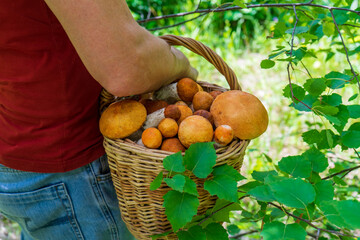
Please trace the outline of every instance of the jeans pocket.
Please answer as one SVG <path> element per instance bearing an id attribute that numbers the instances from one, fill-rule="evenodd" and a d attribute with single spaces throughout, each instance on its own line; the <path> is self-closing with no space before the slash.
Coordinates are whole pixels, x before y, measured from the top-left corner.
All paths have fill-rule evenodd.
<path id="1" fill-rule="evenodd" d="M 32 191 L 19 193 L 0 193 L 0 211 L 8 218 L 19 223 L 25 236 L 31 237 L 33 239 L 84 239 L 75 217 L 71 200 L 68 194 L 64 182 L 56 184 Z"/>

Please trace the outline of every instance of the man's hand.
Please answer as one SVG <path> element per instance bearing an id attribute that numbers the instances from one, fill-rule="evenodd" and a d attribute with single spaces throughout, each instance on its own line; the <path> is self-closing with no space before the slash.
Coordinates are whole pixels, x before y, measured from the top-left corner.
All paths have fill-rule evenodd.
<path id="1" fill-rule="evenodd" d="M 184 77 L 197 78 L 197 71 L 191 67 L 187 58 L 178 50 L 170 46 L 163 40 L 155 36 L 137 24 L 133 18 L 125 0 L 44 0 L 56 16 L 62 25 L 83 62 L 90 73 L 104 88 L 114 95 L 119 96 L 125 96 L 143 93 L 153 91 L 177 79 Z"/>

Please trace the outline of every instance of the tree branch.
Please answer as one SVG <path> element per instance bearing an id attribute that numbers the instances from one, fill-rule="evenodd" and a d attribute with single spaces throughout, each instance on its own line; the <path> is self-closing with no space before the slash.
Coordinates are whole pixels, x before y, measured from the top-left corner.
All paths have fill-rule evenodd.
<path id="1" fill-rule="evenodd" d="M 334 177 L 335 176 L 339 175 L 343 173 L 348 174 L 350 172 L 360 168 L 360 165 L 356 166 L 351 168 L 345 169 L 341 171 L 337 172 L 326 177 L 322 178 L 322 180 L 326 180 Z"/>
<path id="2" fill-rule="evenodd" d="M 237 239 L 245 236 L 248 235 L 259 232 L 258 230 L 253 230 L 243 233 L 239 233 L 235 235 L 229 236 L 230 239 Z"/>
<path id="3" fill-rule="evenodd" d="M 154 17 L 153 18 L 145 19 L 138 20 L 138 23 L 144 23 L 152 21 L 158 21 L 164 19 L 181 17 L 189 15 L 201 13 L 220 12 L 235 10 L 240 10 L 244 8 L 238 6 L 228 7 L 232 5 L 231 4 L 227 4 L 222 7 L 210 9 L 197 9 L 193 11 L 185 12 Z M 360 16 L 360 11 L 353 10 L 345 8 L 333 7 L 322 5 L 316 4 L 312 4 L 313 0 L 305 3 L 288 3 L 266 4 L 249 4 L 248 3 L 247 8 L 251 9 L 252 8 L 261 8 L 282 7 L 280 8 L 287 7 L 291 7 L 296 6 L 294 7 L 306 6 L 322 8 L 330 10 L 338 10 L 351 12 L 356 14 Z"/>
<path id="4" fill-rule="evenodd" d="M 359 92 L 360 90 L 360 83 L 357 74 L 356 74 L 350 61 L 348 51 L 346 45 L 344 41 L 340 30 L 336 21 L 335 17 L 333 13 L 333 9 L 329 9 L 334 23 L 336 27 L 337 31 L 339 35 L 345 51 L 347 61 L 351 69 L 351 71 L 356 79 L 358 84 Z"/>
<path id="5" fill-rule="evenodd" d="M 308 224 L 310 226 L 316 229 L 320 232 L 322 231 L 325 232 L 340 236 L 353 237 L 357 237 L 359 236 L 354 236 L 342 233 L 338 231 L 331 230 L 320 228 L 316 226 L 310 221 L 306 219 L 304 219 L 293 214 L 289 212 L 285 209 L 282 207 L 275 204 L 271 202 L 269 202 L 269 204 L 279 209 L 285 213 L 287 215 L 304 222 Z"/>

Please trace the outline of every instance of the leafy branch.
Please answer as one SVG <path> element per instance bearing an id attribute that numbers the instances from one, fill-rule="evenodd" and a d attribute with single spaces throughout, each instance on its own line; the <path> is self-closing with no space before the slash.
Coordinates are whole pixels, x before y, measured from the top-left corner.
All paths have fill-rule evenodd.
<path id="1" fill-rule="evenodd" d="M 197 9 L 193 11 L 179 13 L 160 16 L 144 19 L 138 20 L 138 23 L 145 23 L 153 21 L 158 21 L 164 19 L 183 17 L 188 15 L 197 14 L 220 12 L 229 11 L 239 10 L 244 9 L 244 7 L 236 6 L 228 7 L 232 5 L 233 4 L 226 4 L 221 7 L 208 9 Z M 332 7 L 324 5 L 314 4 L 312 4 L 313 0 L 310 1 L 305 3 L 285 3 L 263 4 L 246 4 L 246 8 L 250 9 L 253 8 L 271 8 L 276 7 L 280 8 L 293 7 L 306 6 L 313 7 L 322 8 L 330 10 L 339 10 L 352 12 L 360 16 L 360 11 L 353 10 L 346 8 Z"/>
<path id="2" fill-rule="evenodd" d="M 269 204 L 277 208 L 282 211 L 287 215 L 292 217 L 296 219 L 306 223 L 310 226 L 318 230 L 319 235 L 321 231 L 329 233 L 340 236 L 353 237 L 358 237 L 356 236 L 355 236 L 339 232 L 339 231 L 332 230 L 320 228 L 315 225 L 310 221 L 306 219 L 300 217 L 293 214 L 288 211 L 283 207 L 278 205 L 271 202 L 269 202 Z"/>

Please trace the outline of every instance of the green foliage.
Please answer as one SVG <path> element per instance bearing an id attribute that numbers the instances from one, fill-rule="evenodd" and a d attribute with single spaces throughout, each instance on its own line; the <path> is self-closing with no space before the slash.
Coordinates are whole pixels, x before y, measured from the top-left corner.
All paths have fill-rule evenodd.
<path id="1" fill-rule="evenodd" d="M 173 231 L 178 235 L 179 239 L 227 239 L 227 231 L 217 222 L 222 221 L 229 221 L 229 212 L 239 208 L 238 201 L 238 193 L 237 182 L 245 178 L 232 167 L 227 165 L 214 166 L 217 158 L 213 143 L 194 143 L 185 151 L 184 158 L 180 152 L 168 156 L 164 159 L 163 164 L 164 168 L 168 171 L 164 179 L 164 173 L 161 171 L 151 184 L 151 190 L 156 191 L 156 187 L 160 187 L 161 183 L 165 182 L 171 190 L 164 195 L 164 201 L 165 213 L 172 226 Z M 204 215 L 195 217 L 200 202 L 196 184 L 192 178 L 204 178 L 208 177 L 204 184 L 203 188 L 208 191 L 211 195 L 219 197 L 216 205 Z M 175 171 L 179 172 L 176 174 L 171 174 Z M 187 171 L 183 171 L 186 167 Z"/>
<path id="2" fill-rule="evenodd" d="M 295 9 L 292 0 L 276 1 L 243 1 L 235 0 L 231 6 L 237 6 L 244 9 L 210 14 L 193 24 L 187 23 L 177 33 L 181 34 L 183 29 L 196 29 L 196 38 L 218 51 L 234 53 L 242 46 L 251 46 L 250 42 L 257 42 L 260 36 L 262 42 L 255 49 L 272 44 L 267 56 L 258 61 L 258 68 L 269 73 L 281 69 L 286 77 L 282 89 L 284 109 L 292 113 L 291 118 L 308 119 L 296 127 L 300 149 L 297 153 L 285 154 L 280 157 L 272 158 L 273 154 L 257 149 L 259 157 L 250 159 L 252 166 L 259 162 L 263 165 L 247 171 L 253 172 L 245 179 L 229 166 L 215 166 L 216 157 L 212 145 L 196 145 L 188 150 L 182 159 L 178 153 L 176 157 L 176 167 L 166 167 L 170 173 L 165 177 L 159 175 L 154 181 L 154 187 L 164 182 L 180 195 L 191 196 L 194 200 L 197 195 L 190 177 L 207 178 L 202 188 L 219 198 L 214 208 L 210 209 L 202 216 L 196 216 L 194 208 L 188 216 L 181 216 L 182 222 L 172 220 L 173 227 L 180 239 L 226 239 L 226 231 L 217 222 L 227 222 L 227 234 L 236 235 L 246 229 L 253 228 L 264 239 L 305 239 L 308 233 L 322 239 L 355 239 L 360 228 L 359 177 L 351 172 L 359 167 L 360 129 L 360 107 L 358 66 L 353 64 L 359 60 L 360 46 L 360 15 L 358 3 L 348 0 L 317 0 L 309 4 L 298 2 Z M 190 11 L 196 8 L 201 9 L 220 7 L 226 1 L 201 1 L 199 6 L 190 5 L 180 7 L 179 12 Z M 177 23 L 190 18 L 182 18 L 163 20 L 162 26 Z M 285 7 L 249 7 L 259 4 L 279 4 L 290 4 Z M 317 7 L 317 5 L 339 7 L 339 9 Z M 347 156 L 346 161 L 339 157 L 338 151 Z M 154 26 L 155 23 L 147 23 L 145 27 Z M 216 45 L 221 41 L 223 48 Z M 168 208 L 174 208 L 168 201 Z M 246 201 L 237 200 L 245 197 Z M 315 63 L 321 67 L 314 67 Z"/>

